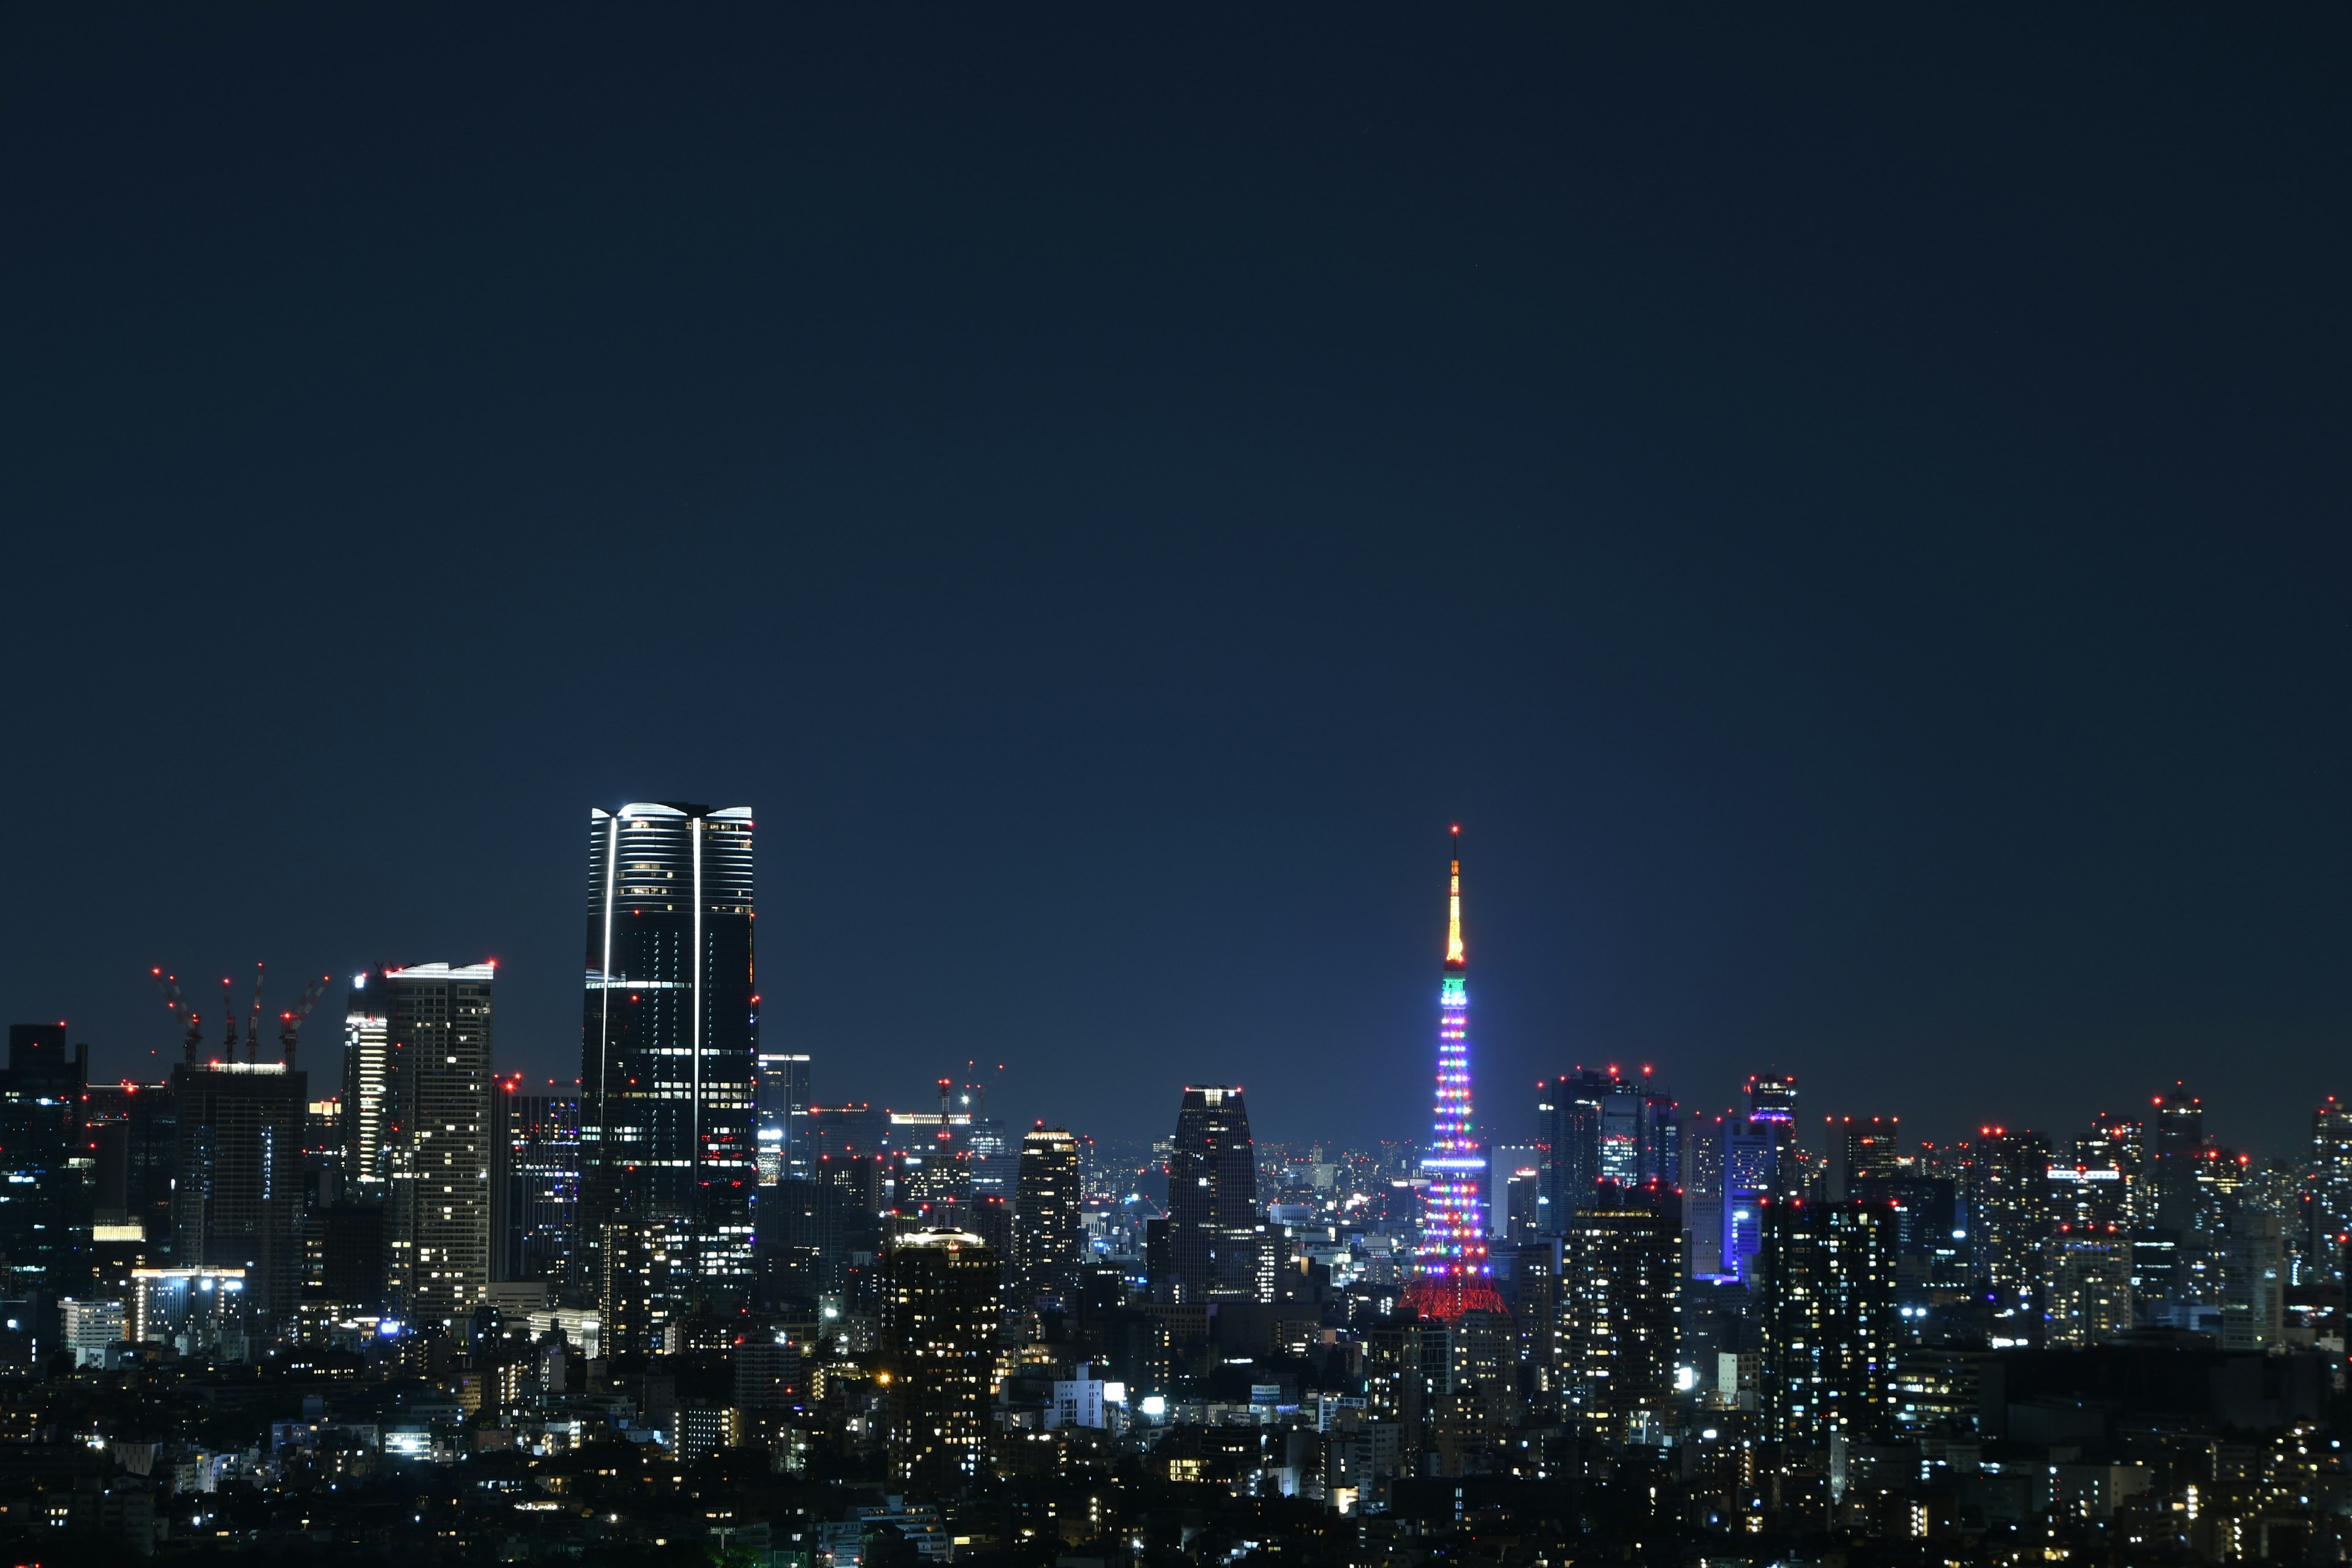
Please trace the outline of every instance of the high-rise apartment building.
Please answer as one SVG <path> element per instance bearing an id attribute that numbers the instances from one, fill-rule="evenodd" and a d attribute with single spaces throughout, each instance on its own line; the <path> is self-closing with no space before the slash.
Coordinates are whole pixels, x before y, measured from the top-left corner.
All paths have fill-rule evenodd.
<path id="1" fill-rule="evenodd" d="M 386 997 L 381 984 L 370 991 L 368 973 L 354 974 L 347 1004 L 344 1026 L 344 1066 L 340 1110 L 343 1118 L 344 1183 L 354 1195 L 382 1199 L 388 1179 L 384 1129 L 391 1089 L 392 1059 Z"/>
<path id="2" fill-rule="evenodd" d="M 2305 1226 L 2310 1275 L 2318 1281 L 2352 1284 L 2342 1276 L 2347 1237 L 2352 1237 L 2352 1107 L 2331 1096 L 2314 1111 L 2312 1160 Z"/>
<path id="3" fill-rule="evenodd" d="M 2049 1208 L 2051 1154 L 2049 1140 L 2040 1132 L 1989 1127 L 1981 1129 L 1970 1172 L 1969 1205 L 1978 1281 L 1990 1300 L 1996 1342 L 2031 1343 L 2036 1339 L 2042 1316 L 2036 1290 L 2042 1280 L 2042 1241 L 2055 1228 Z"/>
<path id="4" fill-rule="evenodd" d="M 1891 1428 L 1896 1406 L 1896 1260 L 1890 1208 L 1871 1204 L 1826 1204 L 1765 1197 L 1761 1256 L 1762 1393 L 1766 1437 L 1782 1443 L 1823 1444 L 1835 1436 L 1858 1444 L 1883 1440 Z"/>
<path id="5" fill-rule="evenodd" d="M 949 1493 L 980 1475 L 999 1331 L 999 1258 L 975 1234 L 920 1231 L 893 1239 L 886 1254 L 880 1306 L 882 1374 L 888 1378 L 888 1461 L 892 1479 L 932 1496 Z"/>
<path id="6" fill-rule="evenodd" d="M 595 1258 L 619 1228 L 658 1222 L 672 1243 L 659 1259 L 663 1283 L 624 1287 L 656 1321 L 688 1310 L 694 1297 L 720 1303 L 740 1300 L 752 1281 L 752 1194 L 756 1183 L 757 996 L 753 955 L 753 820 L 750 808 L 643 803 L 592 812 L 581 1089 L 582 1194 L 581 1247 L 587 1279 L 613 1279 L 614 1269 Z"/>
<path id="7" fill-rule="evenodd" d="M 2132 1242 L 2118 1227 L 2103 1227 L 2096 1231 L 2064 1228 L 2045 1238 L 2043 1268 L 2047 1281 L 2046 1342 L 2053 1346 L 2082 1347 L 2106 1342 L 2133 1329 Z"/>
<path id="8" fill-rule="evenodd" d="M 383 1125 L 387 1287 L 412 1321 L 451 1323 L 470 1315 L 484 1298 L 491 1277 L 490 1185 L 493 1134 L 492 1039 L 495 963 L 456 965 L 437 963 L 377 970 L 370 984 L 383 1009 L 391 1065 Z"/>
<path id="9" fill-rule="evenodd" d="M 1078 1152 L 1076 1140 L 1066 1130 L 1039 1127 L 1024 1135 L 1019 1159 L 1013 1226 L 1013 1279 L 1015 1304 L 1024 1308 L 1041 1296 L 1061 1298 L 1066 1294 L 1083 1254 Z"/>
<path id="10" fill-rule="evenodd" d="M 1241 1089 L 1214 1086 L 1184 1089 L 1169 1164 L 1169 1213 L 1165 1271 L 1151 1283 L 1159 1300 L 1189 1305 L 1216 1300 L 1254 1300 L 1257 1294 L 1259 1222 L 1255 1195 L 1255 1157 Z"/>
<path id="11" fill-rule="evenodd" d="M 545 1280 L 555 1286 L 570 1280 L 578 1209 L 579 1165 L 578 1102 L 575 1096 L 560 1092 L 528 1093 L 519 1077 L 499 1082 L 495 1100 L 491 1190 L 492 1279 L 501 1281 Z"/>
<path id="12" fill-rule="evenodd" d="M 1684 1250 L 1679 1209 L 1669 1188 L 1630 1191 L 1607 1183 L 1591 1206 L 1573 1215 L 1562 1241 L 1559 1295 L 1560 1373 L 1569 1419 L 1585 1435 L 1607 1444 L 1623 1443 L 1643 1430 L 1664 1431 L 1675 1405 L 1674 1369 L 1679 1338 Z"/>

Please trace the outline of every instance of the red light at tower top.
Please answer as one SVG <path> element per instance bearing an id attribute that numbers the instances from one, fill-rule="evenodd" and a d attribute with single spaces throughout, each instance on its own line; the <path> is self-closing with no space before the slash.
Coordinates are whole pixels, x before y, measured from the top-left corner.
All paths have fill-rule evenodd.
<path id="1" fill-rule="evenodd" d="M 1449 1321 L 1471 1310 L 1507 1313 L 1493 1286 L 1486 1238 L 1486 1163 L 1475 1131 L 1467 1036 L 1466 960 L 1461 924 L 1461 885 L 1457 825 L 1454 829 L 1453 858 L 1450 867 L 1447 952 L 1443 972 L 1434 1123 L 1429 1154 L 1420 1165 L 1427 1179 L 1420 1244 L 1406 1304 L 1423 1316 Z"/>

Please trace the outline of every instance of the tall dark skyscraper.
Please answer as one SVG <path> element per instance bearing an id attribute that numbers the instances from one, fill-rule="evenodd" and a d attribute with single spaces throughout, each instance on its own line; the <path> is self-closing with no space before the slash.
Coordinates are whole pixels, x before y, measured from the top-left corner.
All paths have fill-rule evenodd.
<path id="1" fill-rule="evenodd" d="M 583 1276 L 640 1298 L 648 1327 L 687 1310 L 694 1298 L 732 1301 L 748 1290 L 752 1278 L 752 1196 L 756 1181 L 757 1002 L 753 953 L 754 887 L 751 808 L 646 803 L 592 812 L 581 1090 Z M 661 1279 L 629 1283 L 602 1258 L 617 1227 L 659 1228 L 686 1258 L 662 1254 Z"/>
<path id="2" fill-rule="evenodd" d="M 1594 1202 L 1598 1184 L 1608 1181 L 1624 1188 L 1682 1180 L 1681 1110 L 1670 1091 L 1654 1081 L 1647 1067 L 1630 1076 L 1612 1066 L 1603 1070 L 1582 1068 L 1553 1079 L 1539 1090 L 1538 1141 L 1542 1151 L 1541 1209 L 1552 1232 L 1563 1234 L 1570 1215 Z"/>
<path id="3" fill-rule="evenodd" d="M 807 1054 L 762 1049 L 758 1056 L 758 1182 L 765 1187 L 788 1178 L 805 1179 L 811 1175 L 811 1058 Z"/>
<path id="4" fill-rule="evenodd" d="M 496 1093 L 491 1181 L 492 1279 L 502 1281 L 544 1280 L 558 1286 L 569 1281 L 578 1208 L 579 1163 L 579 1101 L 571 1094 L 527 1092 L 519 1078 L 501 1081 Z"/>
<path id="5" fill-rule="evenodd" d="M 1066 1292 L 1082 1255 L 1080 1178 L 1076 1142 L 1066 1130 L 1037 1128 L 1024 1135 L 1019 1156 L 1013 1237 L 1013 1275 L 1016 1305 L 1024 1309 L 1039 1296 L 1062 1296 Z"/>
<path id="6" fill-rule="evenodd" d="M 68 1163 L 84 1153 L 80 1112 L 87 1080 L 87 1046 L 68 1047 L 65 1025 L 26 1024 L 10 1026 L 7 1069 L 0 1077 L 0 1172 L 5 1174 L 8 1202 L 0 1205 L 0 1266 L 9 1295 L 76 1289 L 89 1269 L 92 1212 L 80 1171 Z"/>
<path id="7" fill-rule="evenodd" d="M 176 1109 L 178 1142 L 173 1194 L 173 1264 L 180 1268 L 244 1268 L 247 1304 L 268 1323 L 281 1322 L 294 1309 L 302 1287 L 303 1134 L 308 1108 L 308 1075 L 278 1062 L 222 1061 L 184 1062 L 173 1069 L 172 1090 Z"/>
<path id="8" fill-rule="evenodd" d="M 1169 1214 L 1165 1269 L 1151 1284 L 1160 1299 L 1189 1304 L 1220 1299 L 1248 1300 L 1256 1296 L 1258 1239 L 1255 1150 L 1240 1088 L 1185 1088 L 1169 1163 Z"/>

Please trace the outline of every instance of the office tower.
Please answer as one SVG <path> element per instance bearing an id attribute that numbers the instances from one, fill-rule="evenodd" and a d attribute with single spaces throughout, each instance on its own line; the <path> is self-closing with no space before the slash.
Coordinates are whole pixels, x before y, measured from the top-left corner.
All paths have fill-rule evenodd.
<path id="1" fill-rule="evenodd" d="M 1585 1068 L 1538 1085 L 1537 1142 L 1543 1152 L 1540 1203 L 1546 1234 L 1559 1234 L 1570 1215 L 1588 1205 L 1599 1174 L 1599 1138 L 1601 1102 L 1609 1084 L 1601 1075 Z"/>
<path id="2" fill-rule="evenodd" d="M 1188 1305 L 1216 1300 L 1255 1300 L 1257 1288 L 1257 1207 L 1255 1202 L 1255 1160 L 1246 1111 L 1239 1087 L 1186 1087 L 1169 1159 L 1169 1214 L 1165 1272 L 1151 1281 L 1156 1299 Z"/>
<path id="3" fill-rule="evenodd" d="M 499 1281 L 545 1280 L 558 1285 L 569 1280 L 577 1215 L 579 1175 L 578 1100 L 569 1093 L 525 1093 L 519 1077 L 500 1081 L 495 1100 L 491 1182 L 492 1279 Z"/>
<path id="4" fill-rule="evenodd" d="M 2156 1121 L 2154 1174 L 2156 1226 L 2186 1235 L 2204 1227 L 2205 1216 L 2200 1200 L 2200 1166 L 2205 1163 L 2206 1142 L 2201 1121 L 2201 1100 L 2180 1092 L 2179 1084 L 2172 1095 L 2155 1097 Z"/>
<path id="5" fill-rule="evenodd" d="M 937 1079 L 939 1100 L 937 1111 L 889 1112 L 887 1147 L 893 1156 L 896 1206 L 903 1210 L 931 1209 L 967 1204 L 973 1197 L 971 1111 L 955 1108 L 952 1080 Z"/>
<path id="6" fill-rule="evenodd" d="M 2343 1261 L 2347 1236 L 2352 1236 L 2352 1108 L 2331 1095 L 2313 1115 L 2313 1147 L 2306 1230 L 2311 1277 L 2321 1283 L 2352 1284 L 2343 1278 Z"/>
<path id="7" fill-rule="evenodd" d="M 1529 1203 L 1540 1196 L 1542 1150 L 1538 1145 L 1497 1145 L 1489 1151 L 1487 1199 L 1490 1240 L 1518 1245 L 1512 1230 L 1513 1217 L 1510 1204 L 1512 1181 L 1522 1172 L 1528 1173 L 1531 1194 Z"/>
<path id="8" fill-rule="evenodd" d="M 2223 1350 L 2269 1352 L 2284 1344 L 2284 1315 L 2285 1271 L 2280 1224 L 2274 1216 L 2242 1210 L 2231 1218 L 2229 1232 L 2221 1246 L 2221 1341 Z"/>
<path id="9" fill-rule="evenodd" d="M 1496 1201 L 1497 1221 L 1494 1226 L 1495 1237 L 1506 1247 L 1522 1248 L 1538 1239 L 1543 1213 L 1540 1204 L 1540 1167 L 1533 1158 L 1520 1158 L 1504 1171 Z"/>
<path id="10" fill-rule="evenodd" d="M 1895 1262 L 1890 1209 L 1876 1205 L 1810 1203 L 1767 1197 L 1759 1200 L 1764 1212 L 1761 1286 L 1762 1365 L 1759 1381 L 1767 1440 L 1814 1444 L 1840 1436 L 1855 1444 L 1881 1441 L 1892 1425 L 1895 1403 Z"/>
<path id="11" fill-rule="evenodd" d="M 2135 1323 L 2131 1286 L 2132 1244 L 2127 1236 L 2110 1226 L 2093 1232 L 2064 1228 L 2045 1238 L 2043 1267 L 2047 1281 L 2046 1342 L 2053 1346 L 2083 1347 L 2105 1342 L 2129 1331 Z"/>
<path id="12" fill-rule="evenodd" d="M 1743 1089 L 1746 1103 L 1742 1113 L 1724 1123 L 1722 1132 L 1719 1270 L 1722 1278 L 1748 1280 L 1763 1241 L 1764 1199 L 1791 1195 L 1796 1191 L 1795 1141 L 1796 1083 L 1792 1075 L 1775 1073 L 1749 1076 Z"/>
<path id="13" fill-rule="evenodd" d="M 1569 1420 L 1587 1436 L 1610 1445 L 1624 1442 L 1640 1431 L 1665 1431 L 1675 1405 L 1675 1360 L 1679 1342 L 1683 1249 L 1681 1216 L 1670 1188 L 1629 1189 L 1607 1183 L 1592 1206 L 1573 1215 L 1562 1242 L 1559 1298 L 1561 1375 Z"/>
<path id="14" fill-rule="evenodd" d="M 1699 1115 L 1685 1131 L 1681 1184 L 1685 1195 L 1685 1228 L 1687 1272 L 1693 1279 L 1712 1279 L 1725 1274 L 1724 1231 L 1726 1131 L 1733 1119 L 1727 1113 Z"/>
<path id="15" fill-rule="evenodd" d="M 2042 1239 L 2053 1229 L 2048 1207 L 2050 1151 L 2048 1139 L 2037 1132 L 1990 1127 L 1981 1129 L 1971 1173 L 1970 1209 L 1978 1280 L 1992 1306 L 1994 1341 L 2022 1344 L 2033 1342 L 2042 1316 L 2037 1305 Z"/>
<path id="16" fill-rule="evenodd" d="M 919 1232 L 895 1238 L 886 1255 L 881 1301 L 882 1375 L 888 1377 L 888 1461 L 892 1479 L 933 1497 L 950 1493 L 979 1477 L 999 1331 L 998 1257 L 977 1236 L 953 1232 Z"/>
<path id="17" fill-rule="evenodd" d="M 173 1261 L 176 1271 L 239 1271 L 245 1306 L 274 1326 L 290 1316 L 300 1295 L 304 1273 L 300 1227 L 303 1200 L 303 1132 L 309 1104 L 307 1074 L 279 1062 L 184 1061 L 172 1071 L 178 1142 L 173 1197 Z"/>
<path id="18" fill-rule="evenodd" d="M 1065 1297 L 1083 1256 L 1080 1185 L 1076 1142 L 1066 1130 L 1037 1128 L 1025 1134 L 1021 1147 L 1013 1212 L 1013 1262 L 1015 1304 L 1024 1307 L 1041 1296 Z"/>
<path id="19" fill-rule="evenodd" d="M 347 1002 L 344 1031 L 345 1055 L 341 1106 L 344 1120 L 345 1182 L 353 1195 L 382 1199 L 388 1178 L 384 1138 L 386 1110 L 391 1089 L 392 1060 L 386 1000 L 380 985 L 371 993 L 367 973 L 354 974 Z"/>
<path id="20" fill-rule="evenodd" d="M 469 1316 L 484 1297 L 490 1279 L 491 1061 L 495 964 L 488 962 L 467 966 L 437 963 L 374 971 L 368 986 L 385 1019 L 389 1064 L 383 1120 L 387 1289 L 412 1322 L 450 1324 Z"/>
<path id="21" fill-rule="evenodd" d="M 814 1151 L 810 1149 L 811 1059 L 808 1054 L 762 1050 L 758 1054 L 758 1184 L 770 1187 L 788 1176 L 806 1178 Z"/>
<path id="22" fill-rule="evenodd" d="M 750 808 L 643 803 L 592 812 L 581 1095 L 582 1186 L 581 1244 L 585 1277 L 606 1282 L 618 1277 L 597 1257 L 622 1227 L 659 1225 L 668 1240 L 658 1260 L 662 1280 L 624 1286 L 656 1321 L 685 1314 L 695 1299 L 740 1301 L 751 1282 L 758 997 L 753 964 L 753 823 Z M 631 1258 L 651 1259 L 643 1247 L 629 1248 Z"/>
<path id="23" fill-rule="evenodd" d="M 0 1261 L 9 1296 L 19 1299 L 38 1289 L 57 1293 L 85 1291 L 92 1276 L 90 1194 L 77 1162 L 88 1156 L 80 1117 L 88 1079 L 88 1046 L 68 1047 L 65 1024 L 14 1024 L 9 1030 L 8 1068 L 0 1078 L 0 1174 L 5 1174 L 5 1199 L 0 1202 Z"/>
<path id="24" fill-rule="evenodd" d="M 1017 1156 L 1005 1136 L 1002 1123 L 986 1113 L 986 1085 L 976 1082 L 963 1086 L 959 1103 L 969 1119 L 964 1142 L 969 1155 L 971 1190 L 975 1199 L 998 1199 L 1011 1205 L 1017 1178 Z"/>
<path id="25" fill-rule="evenodd" d="M 1467 1031 L 1466 955 L 1463 938 L 1460 862 L 1456 827 L 1450 867 L 1447 941 L 1440 998 L 1440 1026 L 1433 1132 L 1428 1154 L 1420 1163 L 1426 1181 L 1420 1242 L 1408 1298 L 1411 1308 L 1423 1316 L 1451 1321 L 1468 1311 L 1507 1312 L 1491 1281 L 1484 1195 L 1486 1165 L 1476 1137 Z"/>
<path id="26" fill-rule="evenodd" d="M 809 1115 L 811 1160 L 849 1155 L 879 1156 L 891 1147 L 891 1113 L 860 1103 L 832 1107 L 812 1106 Z"/>
<path id="27" fill-rule="evenodd" d="M 92 1225 L 139 1232 L 139 1249 L 144 1262 L 169 1257 L 172 1236 L 172 1193 L 177 1151 L 176 1118 L 169 1083 L 143 1084 L 92 1085 L 84 1094 L 84 1131 L 92 1160 Z"/>
<path id="28" fill-rule="evenodd" d="M 1832 1202 L 1852 1201 L 1871 1193 L 1872 1184 L 1891 1182 L 1903 1174 L 1898 1118 L 1874 1116 L 1864 1121 L 1850 1117 L 1830 1119 L 1828 1125 L 1827 1195 Z"/>

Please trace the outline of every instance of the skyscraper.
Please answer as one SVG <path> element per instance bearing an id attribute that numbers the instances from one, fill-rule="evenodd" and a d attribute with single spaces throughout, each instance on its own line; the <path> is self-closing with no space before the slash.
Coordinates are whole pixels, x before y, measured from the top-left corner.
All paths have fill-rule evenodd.
<path id="1" fill-rule="evenodd" d="M 1861 1444 L 1881 1439 L 1895 1415 L 1896 1266 L 1891 1209 L 1881 1205 L 1759 1199 L 1763 1213 L 1762 1286 L 1763 1363 L 1759 1386 L 1764 1395 L 1766 1436 L 1774 1442 L 1819 1443 L 1838 1436 Z"/>
<path id="2" fill-rule="evenodd" d="M 1151 1283 L 1156 1298 L 1186 1305 L 1215 1300 L 1252 1300 L 1257 1293 L 1258 1214 L 1255 1200 L 1255 1160 L 1246 1111 L 1240 1087 L 1185 1088 L 1170 1158 L 1166 1267 Z"/>
<path id="3" fill-rule="evenodd" d="M 79 1117 L 87 1081 L 88 1047 L 68 1047 L 63 1023 L 10 1026 L 7 1069 L 0 1075 L 0 1168 L 7 1182 L 7 1201 L 0 1205 L 0 1266 L 10 1296 L 22 1296 L 34 1290 L 69 1291 L 83 1289 L 90 1268 L 91 1205 L 80 1171 L 71 1162 L 86 1154 Z"/>
<path id="4" fill-rule="evenodd" d="M 1563 1241 L 1559 1283 L 1559 1352 L 1563 1384 L 1570 1418 L 1585 1434 L 1606 1443 L 1623 1443 L 1642 1427 L 1663 1426 L 1675 1405 L 1674 1370 L 1679 1335 L 1683 1248 L 1680 1215 L 1671 1189 L 1661 1186 L 1631 1191 L 1608 1183 L 1593 1205 L 1573 1215 Z"/>
<path id="5" fill-rule="evenodd" d="M 382 985 L 370 992 L 368 973 L 353 976 L 345 1016 L 345 1054 L 341 1109 L 344 1121 L 345 1183 L 358 1195 L 381 1198 L 385 1190 L 384 1120 L 391 1086 L 390 1024 Z"/>
<path id="6" fill-rule="evenodd" d="M 1451 861 L 1447 944 L 1440 997 L 1440 1024 L 1434 1124 L 1429 1154 L 1420 1163 L 1426 1181 L 1421 1239 L 1407 1300 L 1423 1315 L 1449 1321 L 1474 1310 L 1503 1314 L 1507 1310 L 1491 1280 L 1485 1203 L 1486 1164 L 1475 1132 L 1467 1027 L 1466 957 L 1462 932 L 1460 866 L 1457 826 Z"/>
<path id="7" fill-rule="evenodd" d="M 737 1300 L 751 1284 L 758 1000 L 753 966 L 753 822 L 750 808 L 643 803 L 592 812 L 581 1092 L 583 1278 L 609 1281 L 619 1277 L 598 1257 L 618 1227 L 657 1225 L 670 1240 L 659 1256 L 661 1281 L 623 1287 L 643 1301 L 649 1325 L 686 1310 L 692 1298 Z"/>
<path id="8" fill-rule="evenodd" d="M 439 963 L 378 971 L 373 983 L 386 1018 L 391 1066 L 383 1133 L 386 1198 L 387 1285 L 413 1321 L 451 1322 L 469 1315 L 484 1297 L 490 1279 L 491 1059 L 494 963 L 456 966 Z"/>
<path id="9" fill-rule="evenodd" d="M 935 1497 L 953 1490 L 979 1475 L 999 1329 L 999 1258 L 979 1237 L 965 1232 L 919 1232 L 895 1238 L 887 1252 L 881 1305 L 882 1372 L 889 1398 L 888 1460 L 892 1478 Z"/>
<path id="10" fill-rule="evenodd" d="M 182 1269 L 242 1269 L 248 1308 L 275 1323 L 293 1311 L 302 1286 L 303 1131 L 308 1106 L 308 1075 L 279 1062 L 186 1061 L 173 1068 L 172 1091 L 177 1112 L 178 1145 L 173 1192 L 173 1263 Z"/>
<path id="11" fill-rule="evenodd" d="M 579 1172 L 578 1101 L 572 1094 L 525 1092 L 520 1078 L 500 1081 L 496 1096 L 491 1192 L 493 1247 L 492 1279 L 502 1281 L 544 1280 L 559 1284 L 569 1280 L 577 1215 Z"/>
<path id="12" fill-rule="evenodd" d="M 1060 1297 L 1066 1292 L 1082 1255 L 1079 1171 L 1076 1141 L 1065 1130 L 1038 1127 L 1024 1135 L 1019 1155 L 1013 1236 L 1013 1274 L 1016 1304 L 1024 1308 L 1040 1296 Z"/>
<path id="13" fill-rule="evenodd" d="M 808 1054 L 762 1050 L 758 1054 L 758 1181 L 768 1187 L 785 1178 L 808 1178 L 814 1152 L 810 1147 L 811 1059 Z"/>
<path id="14" fill-rule="evenodd" d="M 2306 1226 L 2311 1275 L 2321 1282 L 2350 1283 L 2342 1279 L 2346 1236 L 2352 1231 L 2352 1108 L 2331 1095 L 2313 1114 L 2313 1152 Z"/>

